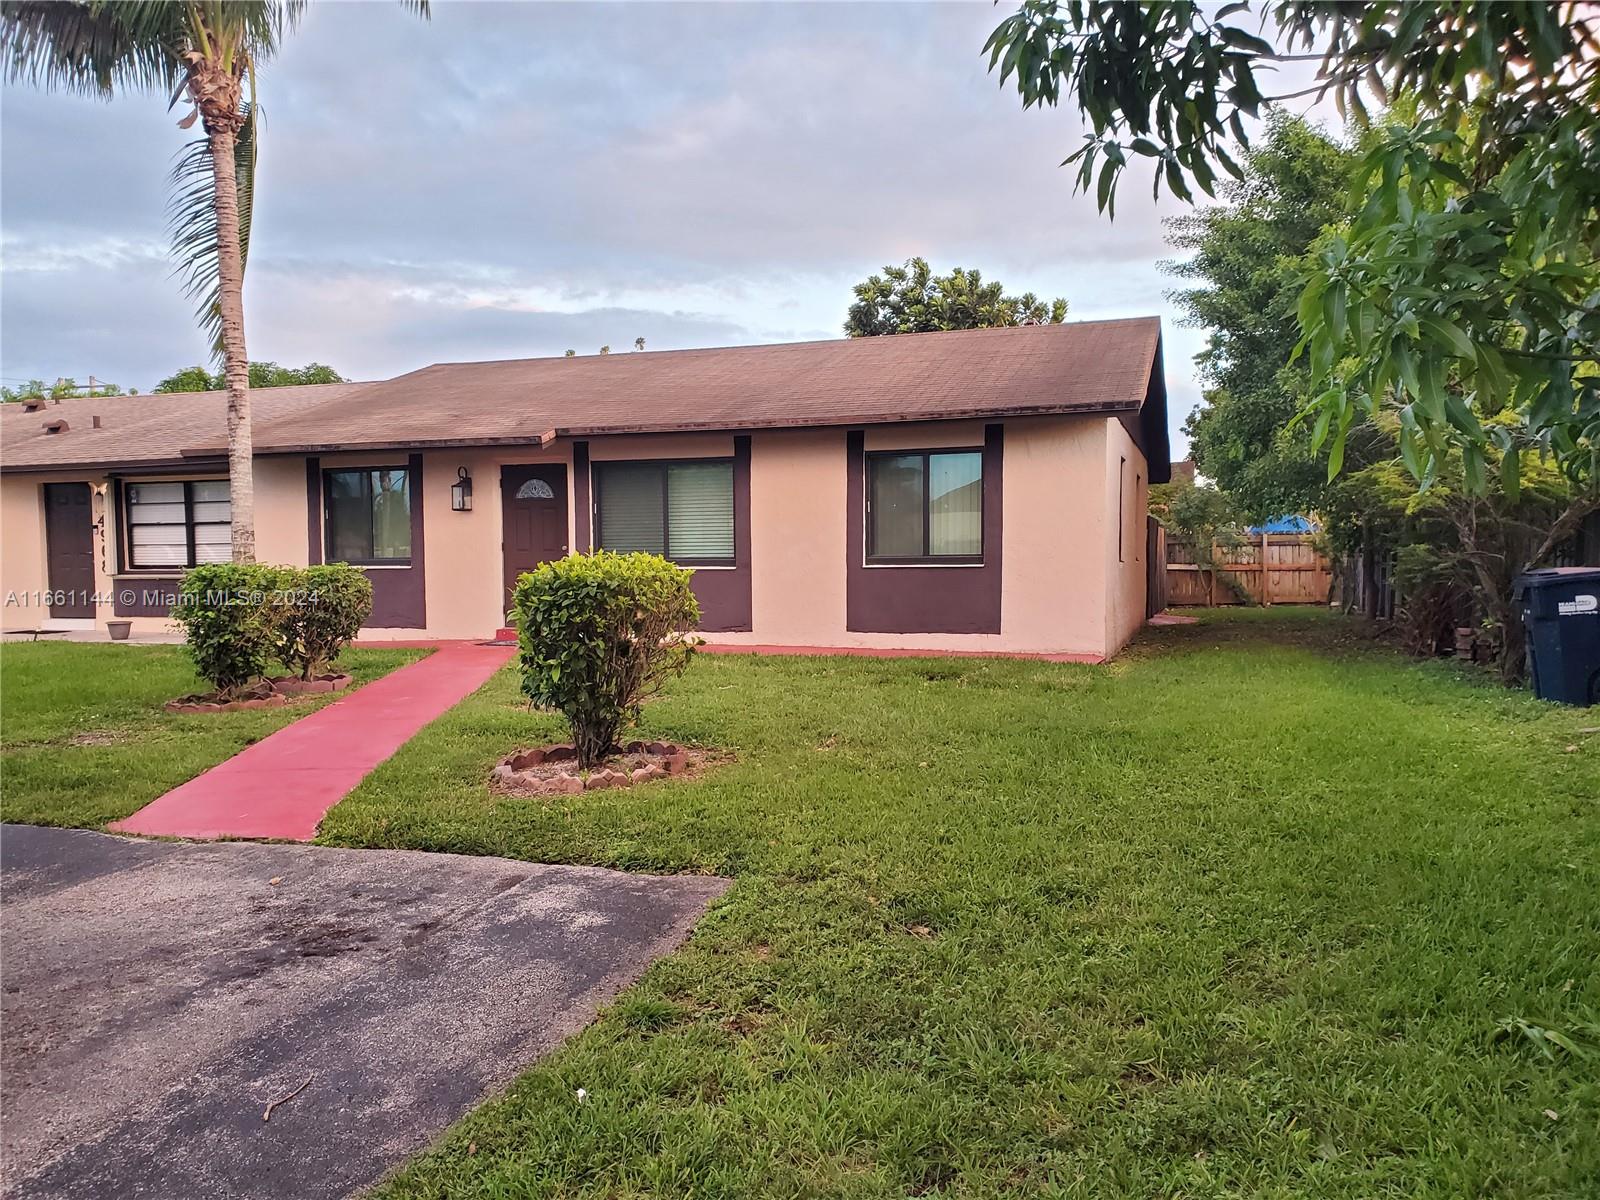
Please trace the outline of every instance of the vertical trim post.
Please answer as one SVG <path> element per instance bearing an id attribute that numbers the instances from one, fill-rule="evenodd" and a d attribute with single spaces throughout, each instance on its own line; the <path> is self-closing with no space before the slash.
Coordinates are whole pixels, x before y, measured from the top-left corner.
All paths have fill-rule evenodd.
<path id="1" fill-rule="evenodd" d="M 322 486 L 320 458 L 309 456 L 306 460 L 307 530 L 308 544 L 307 560 L 309 565 L 320 565 L 323 561 L 322 514 Z"/>
<path id="2" fill-rule="evenodd" d="M 589 443 L 585 441 L 574 441 L 572 456 L 572 491 L 574 534 L 573 553 L 589 553 L 593 546 L 592 527 L 591 474 L 590 470 Z"/>

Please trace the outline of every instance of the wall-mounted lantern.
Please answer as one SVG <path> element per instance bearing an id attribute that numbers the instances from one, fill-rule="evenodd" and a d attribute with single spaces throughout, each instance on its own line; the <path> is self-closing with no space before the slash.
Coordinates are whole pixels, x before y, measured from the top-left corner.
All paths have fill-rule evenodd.
<path id="1" fill-rule="evenodd" d="M 472 510 L 472 482 L 467 468 L 461 466 L 458 470 L 458 479 L 451 487 L 452 511 L 463 512 Z"/>

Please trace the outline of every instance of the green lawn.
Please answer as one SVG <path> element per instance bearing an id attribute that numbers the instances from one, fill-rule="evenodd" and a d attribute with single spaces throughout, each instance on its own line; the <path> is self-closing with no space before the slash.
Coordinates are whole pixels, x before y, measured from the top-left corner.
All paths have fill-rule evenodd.
<path id="1" fill-rule="evenodd" d="M 1600 715 L 1563 709 L 1370 648 L 1326 614 L 1281 609 L 1218 615 L 1200 626 L 1152 631 L 1133 652 L 1106 668 L 1008 661 L 702 658 L 645 716 L 651 733 L 728 749 L 737 760 L 701 779 L 545 801 L 491 797 L 484 781 L 497 756 L 558 733 L 555 722 L 522 709 L 509 671 L 417 737 L 327 817 L 321 839 L 331 844 L 411 847 L 660 871 L 718 871 L 738 880 L 682 951 L 656 966 L 601 1019 L 382 1188 L 384 1197 L 1240 1196 L 1567 1197 L 1600 1195 Z M 1596 1048 L 1590 1061 L 1494 1033 L 1501 1019 L 1521 1018 Z"/>
<path id="2" fill-rule="evenodd" d="M 0 819 L 21 823 L 98 827 L 128 815 L 160 795 L 332 698 L 310 697 L 280 708 L 200 715 L 172 715 L 161 710 L 167 700 L 208 689 L 195 674 L 181 646 L 17 642 L 0 646 Z M 349 650 L 340 661 L 362 684 L 420 656 L 416 650 Z"/>

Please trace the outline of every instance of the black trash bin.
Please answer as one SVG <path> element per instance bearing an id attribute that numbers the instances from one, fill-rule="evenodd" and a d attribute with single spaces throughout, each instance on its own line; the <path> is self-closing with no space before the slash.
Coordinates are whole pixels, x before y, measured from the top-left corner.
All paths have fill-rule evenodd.
<path id="1" fill-rule="evenodd" d="M 1533 688 L 1537 697 L 1583 706 L 1600 702 L 1600 568 L 1566 567 L 1535 570 L 1519 576 L 1514 594 L 1520 604 L 1527 637 Z"/>

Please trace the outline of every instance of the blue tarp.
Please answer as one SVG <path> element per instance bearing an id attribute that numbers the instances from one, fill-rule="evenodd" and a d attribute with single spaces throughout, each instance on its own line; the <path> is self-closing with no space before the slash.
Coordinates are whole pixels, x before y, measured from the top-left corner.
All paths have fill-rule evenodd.
<path id="1" fill-rule="evenodd" d="M 1312 521 L 1300 515 L 1288 515 L 1274 518 L 1260 525 L 1251 526 L 1248 532 L 1256 537 L 1264 532 L 1270 534 L 1302 534 L 1314 532 L 1317 527 Z"/>

